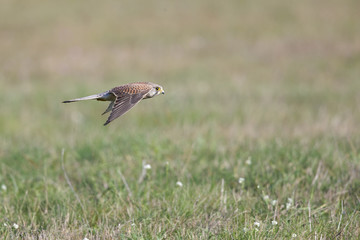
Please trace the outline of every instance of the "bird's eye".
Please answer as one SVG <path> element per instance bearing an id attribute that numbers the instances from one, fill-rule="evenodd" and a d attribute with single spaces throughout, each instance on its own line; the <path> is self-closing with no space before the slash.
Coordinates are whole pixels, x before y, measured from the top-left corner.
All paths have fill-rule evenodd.
<path id="1" fill-rule="evenodd" d="M 158 87 L 155 88 L 157 92 L 158 91 L 161 89 Z"/>

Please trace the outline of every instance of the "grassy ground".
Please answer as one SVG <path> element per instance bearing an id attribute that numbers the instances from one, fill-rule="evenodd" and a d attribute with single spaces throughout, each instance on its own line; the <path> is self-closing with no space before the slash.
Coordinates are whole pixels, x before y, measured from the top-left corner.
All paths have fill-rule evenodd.
<path id="1" fill-rule="evenodd" d="M 0 9 L 0 160 L 0 199 L 2 206 L 0 213 L 0 236 L 9 239 L 209 239 L 357 239 L 360 234 L 360 93 L 360 34 L 358 23 L 359 1 L 229 1 L 118 1 L 17 1 L 3 0 Z M 61 101 L 107 90 L 117 85 L 134 81 L 153 81 L 164 86 L 166 94 L 143 102 L 123 117 L 103 128 L 106 117 L 100 115 L 107 105 L 99 102 L 84 102 L 65 106 Z"/>

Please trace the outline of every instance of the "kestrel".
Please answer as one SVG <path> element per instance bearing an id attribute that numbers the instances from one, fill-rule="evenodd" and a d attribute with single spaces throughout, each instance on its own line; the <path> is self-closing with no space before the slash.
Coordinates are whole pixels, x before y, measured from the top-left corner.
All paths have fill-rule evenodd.
<path id="1" fill-rule="evenodd" d="M 111 111 L 110 115 L 104 125 L 108 124 L 112 121 L 124 114 L 132 108 L 143 99 L 152 98 L 160 94 L 165 94 L 163 87 L 157 84 L 149 82 L 138 82 L 134 83 L 131 83 L 115 87 L 112 89 L 102 93 L 74 99 L 65 101 L 62 103 L 68 103 L 86 100 L 110 101 L 111 101 L 108 107 L 103 114 L 107 113 Z"/>

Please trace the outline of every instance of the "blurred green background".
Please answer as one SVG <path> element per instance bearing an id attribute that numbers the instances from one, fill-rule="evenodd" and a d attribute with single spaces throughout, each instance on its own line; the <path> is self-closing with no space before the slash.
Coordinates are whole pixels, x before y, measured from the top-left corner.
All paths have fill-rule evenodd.
<path id="1" fill-rule="evenodd" d="M 2 0 L 0 10 L 0 150 L 1 166 L 0 183 L 7 187 L 0 195 L 3 206 L 1 217 L 8 226 L 17 223 L 20 228 L 2 227 L 1 233 L 3 237 L 82 238 L 204 238 L 289 238 L 294 233 L 304 239 L 318 236 L 351 238 L 359 235 L 359 186 L 360 58 L 359 1 L 308 1 L 279 0 L 273 1 L 163 1 L 24 1 Z M 163 86 L 167 94 L 143 102 L 107 127 L 102 127 L 107 118 L 100 115 L 107 107 L 106 103 L 93 101 L 64 105 L 61 101 L 106 91 L 115 86 L 135 81 L 151 81 Z M 61 164 L 61 149 L 65 150 L 65 168 L 81 202 L 81 206 L 65 180 Z M 285 211 L 286 198 L 295 198 L 296 210 L 292 213 Z M 318 210 L 309 229 L 308 201 Z M 152 165 L 144 181 L 138 182 L 144 162 Z M 279 200 L 276 208 L 263 201 L 263 194 Z M 120 168 L 132 192 L 130 198 L 119 172 Z M 245 187 L 237 183 L 238 177 L 245 177 Z M 254 228 L 253 221 L 261 221 L 260 228 Z M 176 181 L 183 181 L 184 187 L 176 187 Z M 345 205 L 347 214 L 339 218 Z M 252 165 L 244 163 L 250 156 Z M 272 227 L 271 219 L 280 223 Z"/>

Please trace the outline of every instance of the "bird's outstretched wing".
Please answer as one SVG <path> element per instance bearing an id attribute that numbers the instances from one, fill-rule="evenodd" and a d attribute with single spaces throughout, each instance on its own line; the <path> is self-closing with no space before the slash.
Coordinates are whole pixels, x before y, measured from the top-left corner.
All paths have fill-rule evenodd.
<path id="1" fill-rule="evenodd" d="M 145 85 L 137 85 L 133 86 L 123 86 L 117 87 L 109 91 L 114 94 L 116 98 L 113 104 L 111 113 L 104 125 L 108 124 L 112 121 L 124 114 L 132 108 L 139 102 L 143 99 L 146 94 L 151 90 L 151 86 Z"/>

